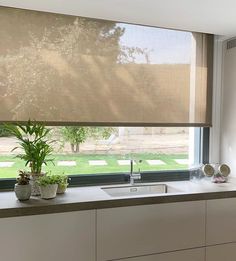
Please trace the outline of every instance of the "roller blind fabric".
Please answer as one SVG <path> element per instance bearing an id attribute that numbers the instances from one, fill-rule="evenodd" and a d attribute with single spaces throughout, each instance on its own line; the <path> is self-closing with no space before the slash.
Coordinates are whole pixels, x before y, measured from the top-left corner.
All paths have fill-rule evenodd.
<path id="1" fill-rule="evenodd" d="M 211 126 L 212 67 L 212 57 L 213 35 L 179 31 L 86 18 L 1 7 L 0 8 L 0 122 L 8 122 L 33 120 L 42 121 L 49 125 L 66 124 L 96 125 L 165 126 Z"/>

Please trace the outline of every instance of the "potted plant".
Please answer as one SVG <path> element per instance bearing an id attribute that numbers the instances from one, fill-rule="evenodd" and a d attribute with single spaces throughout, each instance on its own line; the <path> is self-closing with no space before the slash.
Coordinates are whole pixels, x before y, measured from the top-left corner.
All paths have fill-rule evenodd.
<path id="1" fill-rule="evenodd" d="M 5 125 L 6 130 L 8 130 L 11 134 L 17 138 L 19 142 L 19 146 L 18 146 L 12 150 L 21 149 L 21 153 L 15 156 L 25 161 L 25 166 L 29 166 L 31 171 L 30 172 L 31 181 L 30 182 L 32 186 L 32 195 L 36 196 L 40 195 L 40 191 L 37 183 L 37 179 L 43 175 L 42 168 L 43 164 L 47 165 L 48 162 L 53 162 L 53 159 L 48 158 L 53 151 L 52 144 L 53 141 L 48 141 L 47 137 L 51 129 L 45 127 L 42 123 L 32 122 L 30 120 L 24 125 L 19 124 L 13 125 L 14 124 L 9 125 Z"/>
<path id="2" fill-rule="evenodd" d="M 68 181 L 69 180 L 68 177 L 69 176 L 67 176 L 63 174 L 64 175 L 56 175 L 57 183 L 58 185 L 57 194 L 61 194 L 65 193 L 66 190 L 69 184 Z"/>
<path id="3" fill-rule="evenodd" d="M 17 180 L 17 182 L 14 189 L 16 196 L 20 201 L 29 200 L 29 199 L 31 195 L 31 185 L 29 184 L 30 178 L 29 174 L 23 171 L 19 171 L 19 175 L 16 180 Z"/>
<path id="4" fill-rule="evenodd" d="M 39 179 L 37 181 L 40 190 L 41 198 L 46 199 L 51 199 L 56 197 L 57 192 L 58 184 L 57 185 L 58 180 L 56 175 L 46 175 L 39 177 Z"/>

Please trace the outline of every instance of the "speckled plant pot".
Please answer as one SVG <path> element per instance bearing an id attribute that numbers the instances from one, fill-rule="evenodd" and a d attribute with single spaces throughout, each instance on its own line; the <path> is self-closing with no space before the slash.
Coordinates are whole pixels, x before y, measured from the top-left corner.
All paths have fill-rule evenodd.
<path id="1" fill-rule="evenodd" d="M 15 188 L 14 189 L 17 199 L 21 201 L 29 200 L 29 199 L 31 195 L 31 186 L 30 184 L 26 185 L 23 185 L 15 184 Z"/>
<path id="2" fill-rule="evenodd" d="M 56 197 L 57 192 L 58 184 L 50 184 L 52 185 L 43 186 L 39 186 L 41 195 L 41 198 L 46 199 L 51 199 Z"/>
<path id="3" fill-rule="evenodd" d="M 57 193 L 58 194 L 64 194 L 66 190 L 68 185 L 63 184 L 62 186 L 62 184 L 58 184 Z"/>
<path id="4" fill-rule="evenodd" d="M 38 183 L 37 185 L 37 181 L 39 178 L 40 177 L 44 176 L 44 173 L 38 174 L 31 174 L 30 172 L 30 177 L 31 191 L 31 195 L 34 196 L 40 196 L 40 189 Z"/>

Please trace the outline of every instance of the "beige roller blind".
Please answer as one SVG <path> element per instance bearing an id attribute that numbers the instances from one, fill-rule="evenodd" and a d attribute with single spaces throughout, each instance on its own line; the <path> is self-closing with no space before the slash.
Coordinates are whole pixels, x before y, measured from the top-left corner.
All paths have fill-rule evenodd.
<path id="1" fill-rule="evenodd" d="M 152 27 L 128 24 L 70 16 L 0 7 L 0 122 L 9 122 L 33 120 L 42 121 L 49 125 L 64 124 L 98 125 L 163 126 L 211 126 L 212 64 L 212 53 L 213 39 L 212 35 L 171 30 Z"/>

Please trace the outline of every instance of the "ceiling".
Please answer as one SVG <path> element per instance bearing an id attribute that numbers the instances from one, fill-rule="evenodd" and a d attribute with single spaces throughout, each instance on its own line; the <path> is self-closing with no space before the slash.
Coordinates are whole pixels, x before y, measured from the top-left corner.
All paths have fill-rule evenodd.
<path id="1" fill-rule="evenodd" d="M 223 35 L 232 36 L 236 35 L 236 0 L 150 0 L 0 0 L 0 5 L 5 6 L 9 6 L 22 8 L 36 10 L 67 14 L 111 20 L 133 23 L 157 26 L 162 27 L 194 31 L 211 33 L 219 35 Z"/>

